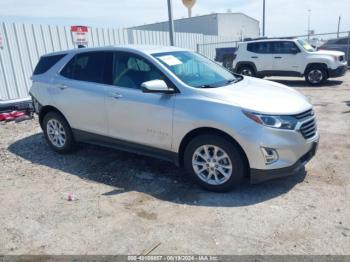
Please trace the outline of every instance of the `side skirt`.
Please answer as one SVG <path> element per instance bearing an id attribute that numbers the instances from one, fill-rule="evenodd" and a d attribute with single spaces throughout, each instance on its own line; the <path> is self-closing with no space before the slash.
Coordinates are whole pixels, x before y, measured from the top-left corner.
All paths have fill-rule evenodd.
<path id="1" fill-rule="evenodd" d="M 258 75 L 265 76 L 275 76 L 298 77 L 302 77 L 302 74 L 298 72 L 292 71 L 276 71 L 272 70 L 274 71 L 262 71 L 258 72 Z"/>
<path id="2" fill-rule="evenodd" d="M 82 142 L 119 150 L 133 153 L 141 155 L 144 155 L 167 161 L 174 163 L 177 166 L 179 166 L 179 157 L 177 153 L 170 151 L 156 148 L 135 143 L 125 141 L 105 136 L 99 135 L 84 131 L 76 129 L 72 129 L 74 137 L 77 142 Z"/>

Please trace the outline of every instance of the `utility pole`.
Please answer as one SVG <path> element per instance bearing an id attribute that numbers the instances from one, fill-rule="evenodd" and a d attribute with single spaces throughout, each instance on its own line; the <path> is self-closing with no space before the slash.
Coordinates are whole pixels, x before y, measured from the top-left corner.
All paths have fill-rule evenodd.
<path id="1" fill-rule="evenodd" d="M 340 28 L 341 20 L 341 16 L 339 16 L 338 24 L 337 37 L 338 39 L 339 37 Z"/>
<path id="2" fill-rule="evenodd" d="M 311 13 L 311 9 L 308 9 L 308 41 L 310 41 L 310 34 L 311 32 L 310 27 Z"/>
<path id="3" fill-rule="evenodd" d="M 167 0 L 168 4 L 168 9 L 169 25 L 169 29 L 170 45 L 173 46 L 174 46 L 174 26 L 172 12 L 172 0 Z"/>
<path id="4" fill-rule="evenodd" d="M 265 0 L 263 0 L 263 30 L 262 35 L 264 38 L 265 34 L 265 10 L 266 12 L 265 5 Z"/>

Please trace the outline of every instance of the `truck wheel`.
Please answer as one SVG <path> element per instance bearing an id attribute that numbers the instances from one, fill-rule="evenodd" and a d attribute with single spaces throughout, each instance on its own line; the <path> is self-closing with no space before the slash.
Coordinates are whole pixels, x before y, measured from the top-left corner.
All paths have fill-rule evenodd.
<path id="1" fill-rule="evenodd" d="M 59 114 L 55 112 L 49 112 L 44 116 L 43 123 L 43 129 L 45 137 L 50 146 L 54 150 L 59 153 L 67 153 L 73 150 L 74 142 L 72 131 L 68 123 L 64 118 L 64 117 Z"/>
<path id="2" fill-rule="evenodd" d="M 238 70 L 238 74 L 244 75 L 247 76 L 255 77 L 256 75 L 256 74 L 252 66 L 248 65 L 243 65 L 241 66 L 240 66 Z"/>
<path id="3" fill-rule="evenodd" d="M 190 175 L 192 179 L 196 181 L 200 186 L 208 190 L 218 192 L 225 192 L 231 190 L 240 184 L 243 180 L 245 176 L 245 161 L 239 149 L 228 140 L 216 135 L 200 135 L 192 140 L 185 149 L 184 158 L 184 164 L 187 171 Z"/>
<path id="4" fill-rule="evenodd" d="M 305 80 L 311 85 L 315 86 L 323 84 L 327 79 L 327 73 L 324 67 L 315 65 L 317 66 L 312 66 L 308 68 L 305 74 Z"/>

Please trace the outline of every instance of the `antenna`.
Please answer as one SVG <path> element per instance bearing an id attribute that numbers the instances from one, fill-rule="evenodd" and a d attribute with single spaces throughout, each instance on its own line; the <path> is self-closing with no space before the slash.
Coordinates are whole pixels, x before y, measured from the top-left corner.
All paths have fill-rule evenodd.
<path id="1" fill-rule="evenodd" d="M 188 8 L 188 17 L 190 18 L 192 15 L 192 7 L 195 5 L 196 1 L 197 0 L 182 0 L 183 4 Z"/>

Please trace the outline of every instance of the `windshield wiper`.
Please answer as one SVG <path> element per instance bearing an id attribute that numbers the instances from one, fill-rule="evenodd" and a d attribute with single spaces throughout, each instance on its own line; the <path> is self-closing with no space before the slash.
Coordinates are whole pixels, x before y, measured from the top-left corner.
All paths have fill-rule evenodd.
<path id="1" fill-rule="evenodd" d="M 201 88 L 215 88 L 219 86 L 214 85 L 216 86 L 208 84 L 206 85 L 202 85 L 198 87 Z"/>
<path id="2" fill-rule="evenodd" d="M 244 78 L 241 76 L 237 76 L 236 78 L 228 80 L 225 82 L 218 84 L 207 84 L 199 86 L 197 87 L 202 88 L 216 88 L 229 85 L 229 84 L 236 83 L 242 80 Z"/>
<path id="3" fill-rule="evenodd" d="M 226 83 L 227 84 L 236 83 L 237 81 L 236 77 L 235 79 L 228 80 Z"/>

